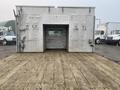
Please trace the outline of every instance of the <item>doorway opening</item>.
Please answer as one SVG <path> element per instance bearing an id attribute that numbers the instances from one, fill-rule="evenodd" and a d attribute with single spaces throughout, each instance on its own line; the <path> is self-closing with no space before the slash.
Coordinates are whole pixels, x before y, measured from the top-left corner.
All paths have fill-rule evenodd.
<path id="1" fill-rule="evenodd" d="M 60 25 L 56 24 L 58 25 L 53 24 L 55 25 L 51 24 L 44 24 L 43 27 L 44 34 L 43 32 L 44 38 L 44 50 L 68 50 L 68 42 L 69 38 L 68 40 L 69 32 L 69 25 Z"/>

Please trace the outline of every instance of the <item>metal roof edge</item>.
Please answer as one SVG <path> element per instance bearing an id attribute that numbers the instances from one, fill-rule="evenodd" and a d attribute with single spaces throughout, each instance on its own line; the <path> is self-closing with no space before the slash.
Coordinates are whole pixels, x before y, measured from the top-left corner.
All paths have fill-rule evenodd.
<path id="1" fill-rule="evenodd" d="M 105 22 L 108 23 L 120 23 L 120 22 Z"/>
<path id="2" fill-rule="evenodd" d="M 35 5 L 37 6 L 33 5 L 14 5 L 17 7 L 36 7 L 47 8 L 52 7 L 50 8 L 55 8 L 55 6 L 39 6 Z M 86 6 L 88 7 L 84 6 L 57 6 L 57 8 L 94 8 L 96 7 L 92 7 Z"/>
<path id="3" fill-rule="evenodd" d="M 58 8 L 95 8 L 97 7 L 93 7 L 89 6 L 91 7 L 87 6 L 58 6 Z"/>
<path id="4" fill-rule="evenodd" d="M 14 5 L 17 7 L 37 7 L 46 8 L 50 8 L 48 7 L 54 8 L 54 6 L 41 6 L 29 5 Z"/>

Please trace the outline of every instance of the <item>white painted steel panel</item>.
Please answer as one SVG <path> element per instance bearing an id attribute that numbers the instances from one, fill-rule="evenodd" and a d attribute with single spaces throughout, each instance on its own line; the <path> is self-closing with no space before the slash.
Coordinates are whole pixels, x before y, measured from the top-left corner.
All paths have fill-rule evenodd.
<path id="1" fill-rule="evenodd" d="M 47 24 L 56 25 L 69 25 L 68 32 L 67 34 L 69 35 L 68 37 L 68 41 L 65 42 L 68 44 L 68 51 L 71 52 L 91 52 L 93 51 L 93 47 L 91 47 L 91 44 L 93 44 L 93 39 L 94 21 L 94 13 L 95 15 L 94 8 L 92 7 L 58 7 L 60 8 L 48 7 L 30 6 L 17 6 L 17 14 L 18 14 L 16 18 L 17 19 L 16 26 L 18 39 L 17 37 L 17 48 L 18 52 L 43 52 L 45 48 L 46 43 L 45 45 L 44 29 L 43 25 Z"/>
<path id="2" fill-rule="evenodd" d="M 70 31 L 72 32 L 69 32 L 69 51 L 72 52 L 91 52 L 93 47 L 90 46 L 89 41 L 90 40 L 94 41 L 93 40 L 93 32 L 94 28 L 93 27 L 94 21 L 94 17 L 92 16 L 79 16 L 73 15 L 75 16 L 71 16 L 71 20 L 72 18 L 70 25 Z"/>

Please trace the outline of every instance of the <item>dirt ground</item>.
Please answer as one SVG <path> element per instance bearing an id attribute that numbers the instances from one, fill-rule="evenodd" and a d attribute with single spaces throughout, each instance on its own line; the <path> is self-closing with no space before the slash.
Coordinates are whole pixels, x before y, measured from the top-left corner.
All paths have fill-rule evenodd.
<path id="1" fill-rule="evenodd" d="M 90 53 L 68 53 L 64 51 L 48 51 L 44 53 L 29 53 L 15 54 L 0 61 L 0 90 L 120 90 L 120 65 L 109 60 L 103 57 L 96 54 Z"/>
<path id="2" fill-rule="evenodd" d="M 115 62 L 120 64 L 120 46 L 108 45 L 102 44 L 104 45 L 96 45 L 95 50 L 96 53 L 110 59 L 110 60 L 115 61 Z"/>
<path id="3" fill-rule="evenodd" d="M 0 44 L 0 59 L 7 57 L 15 53 L 16 53 L 16 46 L 14 45 L 2 46 Z"/>

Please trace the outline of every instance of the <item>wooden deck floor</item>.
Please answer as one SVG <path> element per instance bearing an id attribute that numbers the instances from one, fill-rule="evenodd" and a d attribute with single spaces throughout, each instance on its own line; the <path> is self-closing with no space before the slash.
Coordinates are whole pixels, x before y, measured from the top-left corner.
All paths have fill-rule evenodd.
<path id="1" fill-rule="evenodd" d="M 106 59 L 106 58 L 90 53 L 69 53 L 61 51 L 54 51 L 56 52 L 48 51 L 50 52 L 42 53 L 32 53 L 16 54 L 4 59 L 0 61 L 0 90 L 120 90 L 120 65 Z"/>

